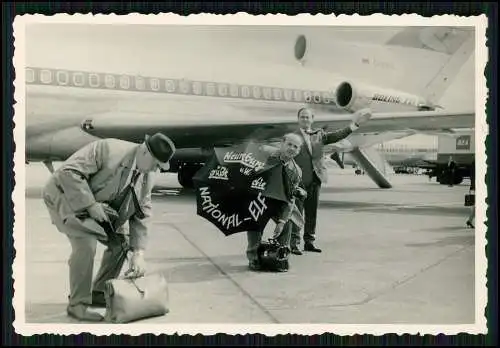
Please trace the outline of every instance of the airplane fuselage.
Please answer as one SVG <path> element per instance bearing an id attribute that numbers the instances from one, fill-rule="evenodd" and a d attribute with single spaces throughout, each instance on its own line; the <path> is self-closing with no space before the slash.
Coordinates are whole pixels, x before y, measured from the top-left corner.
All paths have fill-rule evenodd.
<path id="1" fill-rule="evenodd" d="M 427 101 L 413 91 L 420 91 L 437 73 L 450 56 L 441 49 L 423 49 L 412 44 L 402 44 L 396 39 L 387 47 L 386 41 L 398 33 L 402 28 L 387 27 L 363 42 L 352 42 L 353 37 L 369 38 L 370 28 L 338 31 L 332 28 L 320 33 L 314 28 L 295 28 L 287 31 L 282 28 L 244 28 L 179 26 L 63 25 L 27 25 L 26 53 L 24 76 L 26 83 L 26 156 L 29 161 L 63 160 L 82 146 L 98 138 L 92 134 L 92 127 L 103 126 L 98 137 L 123 137 L 140 142 L 145 134 L 138 135 L 123 127 L 123 120 L 144 121 L 141 130 L 152 133 L 161 125 L 168 124 L 179 150 L 176 156 L 194 161 L 202 160 L 208 148 L 232 143 L 235 139 L 248 137 L 249 131 L 255 131 L 255 136 L 266 136 L 261 127 L 247 128 L 243 126 L 250 120 L 263 126 L 272 118 L 293 121 L 299 108 L 308 105 L 315 110 L 315 120 L 334 114 L 344 116 L 353 110 L 341 104 L 369 107 L 375 112 L 408 111 L 420 109 Z M 300 36 L 305 33 L 309 41 L 306 54 L 302 60 L 292 54 Z M 235 124 L 244 125 L 236 130 L 226 126 Z M 205 131 L 200 125 L 218 126 Z M 345 72 L 349 74 L 348 81 L 341 75 Z M 336 89 L 340 86 L 346 87 L 340 92 Z M 396 87 L 404 87 L 404 94 Z"/>
<path id="2" fill-rule="evenodd" d="M 330 90 L 292 88 L 213 81 L 161 78 L 137 75 L 115 74 L 101 72 L 75 71 L 33 67 L 29 67 L 25 70 L 28 97 L 26 111 L 27 122 L 26 131 L 28 160 L 50 159 L 63 160 L 87 142 L 97 139 L 83 131 L 81 127 L 92 127 L 91 118 L 115 119 L 118 126 L 123 117 L 133 117 L 164 116 L 165 123 L 178 123 L 184 125 L 177 130 L 184 133 L 177 141 L 179 148 L 200 148 L 209 145 L 230 143 L 223 125 L 244 123 L 250 119 L 254 121 L 260 120 L 264 123 L 271 117 L 282 117 L 286 119 L 294 119 L 299 108 L 307 104 L 314 109 L 318 119 L 327 114 L 346 114 L 347 111 L 337 106 L 334 93 Z M 396 97 L 387 96 L 385 100 L 381 99 L 380 94 L 375 94 L 371 106 L 375 111 L 406 110 L 414 110 L 416 104 L 409 102 L 394 103 Z M 220 124 L 220 130 L 209 134 L 197 134 L 193 138 L 185 128 L 196 128 L 202 119 L 205 123 L 208 119 L 213 125 Z M 230 139 L 234 139 L 234 134 L 230 134 Z"/>

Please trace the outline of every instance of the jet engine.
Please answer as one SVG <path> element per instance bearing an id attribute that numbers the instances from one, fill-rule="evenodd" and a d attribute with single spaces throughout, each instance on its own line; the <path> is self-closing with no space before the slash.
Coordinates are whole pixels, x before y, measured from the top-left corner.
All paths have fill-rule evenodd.
<path id="1" fill-rule="evenodd" d="M 355 84 L 348 81 L 344 81 L 339 84 L 334 93 L 336 104 L 340 107 L 353 112 L 363 108 L 369 107 L 374 103 L 380 104 L 380 103 L 402 107 L 406 106 L 410 110 L 434 110 L 435 106 L 428 102 L 422 97 L 398 91 L 362 84 Z"/>

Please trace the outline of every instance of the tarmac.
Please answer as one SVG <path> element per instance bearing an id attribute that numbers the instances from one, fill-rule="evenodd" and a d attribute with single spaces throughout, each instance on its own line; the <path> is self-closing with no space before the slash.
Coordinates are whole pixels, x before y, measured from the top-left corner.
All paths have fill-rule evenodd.
<path id="1" fill-rule="evenodd" d="M 476 320 L 475 231 L 464 226 L 470 209 L 463 206 L 464 195 L 468 190 L 468 181 L 453 187 L 439 184 L 423 175 L 391 175 L 392 189 L 378 189 L 367 175 L 355 175 L 352 168 L 341 169 L 331 166 L 329 184 L 323 187 L 320 196 L 316 243 L 323 253 L 304 252 L 302 256 L 291 255 L 289 273 L 250 272 L 245 255 L 246 235 L 241 233 L 226 237 L 209 222 L 197 215 L 194 192 L 181 189 L 174 174 L 159 175 L 153 197 L 155 215 L 146 260 L 149 272 L 161 272 L 168 280 L 170 312 L 164 316 L 142 320 L 141 323 L 232 324 L 416 324 L 439 325 L 474 324 Z M 67 239 L 53 227 L 40 197 L 41 187 L 50 174 L 42 164 L 26 165 L 26 222 L 25 241 L 26 253 L 24 298 L 26 323 L 78 323 L 65 314 L 66 300 L 69 292 L 67 259 L 71 250 Z M 95 273 L 98 267 L 103 248 L 98 246 Z M 274 226 L 271 222 L 266 230 L 265 239 Z"/>

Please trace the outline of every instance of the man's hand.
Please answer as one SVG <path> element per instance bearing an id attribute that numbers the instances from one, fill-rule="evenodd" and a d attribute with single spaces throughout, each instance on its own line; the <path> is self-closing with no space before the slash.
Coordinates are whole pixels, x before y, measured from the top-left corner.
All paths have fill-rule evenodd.
<path id="1" fill-rule="evenodd" d="M 359 110 L 354 114 L 354 115 L 352 120 L 354 124 L 358 126 L 358 127 L 365 123 L 372 117 L 372 113 L 371 109 L 367 108 Z"/>
<path id="2" fill-rule="evenodd" d="M 301 188 L 302 187 L 297 187 L 294 192 L 294 196 L 300 199 L 301 200 L 305 200 L 303 199 L 307 198 L 307 191 Z"/>
<path id="3" fill-rule="evenodd" d="M 99 222 L 102 222 L 109 221 L 108 217 L 106 213 L 102 204 L 96 201 L 93 205 L 88 208 L 87 209 L 89 213 L 90 217 Z"/>
<path id="4" fill-rule="evenodd" d="M 102 203 L 103 208 L 107 216 L 111 221 L 116 220 L 119 216 L 118 212 L 107 204 L 106 203 Z"/>
<path id="5" fill-rule="evenodd" d="M 129 268 L 125 274 L 125 277 L 130 278 L 138 278 L 144 276 L 144 275 L 146 271 L 146 264 L 143 255 L 143 251 L 141 250 L 137 250 L 139 251 L 134 251 L 133 255 L 130 261 L 130 265 Z"/>

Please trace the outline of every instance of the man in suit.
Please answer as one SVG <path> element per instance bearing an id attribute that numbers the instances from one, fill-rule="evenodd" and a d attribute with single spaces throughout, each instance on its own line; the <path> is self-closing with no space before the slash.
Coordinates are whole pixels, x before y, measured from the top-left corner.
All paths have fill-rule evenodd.
<path id="1" fill-rule="evenodd" d="M 292 223 L 287 223 L 294 212 L 294 197 L 299 197 L 299 199 L 305 195 L 305 190 L 299 187 L 301 183 L 301 171 L 299 166 L 295 163 L 294 158 L 299 152 L 302 142 L 302 138 L 294 133 L 284 134 L 279 149 L 263 146 L 260 148 L 269 154 L 268 163 L 274 162 L 283 165 L 284 175 L 284 185 L 288 202 L 281 211 L 275 218 L 277 225 L 274 232 L 274 236 L 278 242 L 282 245 L 288 246 L 290 242 L 290 235 L 291 231 L 290 227 Z M 246 254 L 249 261 L 249 266 L 250 270 L 257 271 L 261 269 L 258 257 L 258 249 L 262 239 L 263 231 L 247 231 L 247 236 L 248 244 Z M 282 269 L 283 272 L 288 269 Z"/>
<path id="2" fill-rule="evenodd" d="M 43 199 L 48 209 L 52 222 L 60 232 L 65 234 L 70 242 L 72 250 L 69 260 L 69 271 L 70 291 L 67 314 L 80 320 L 99 321 L 103 319 L 99 314 L 90 310 L 89 306 L 105 306 L 103 289 L 106 281 L 118 277 L 125 261 L 126 251 L 131 250 L 130 267 L 126 274 L 131 277 L 142 277 L 145 271 L 144 251 L 146 247 L 150 221 L 152 216 L 151 191 L 153 187 L 154 172 L 161 168 L 166 169 L 175 151 L 174 143 L 162 133 L 146 137 L 143 143 L 137 144 L 115 139 L 101 139 L 87 145 L 73 154 L 53 174 L 43 189 Z M 98 241 L 106 246 L 100 268 L 94 282 L 92 282 L 94 260 Z M 124 236 L 127 221 L 129 232 L 128 239 Z M 106 231 L 111 223 L 115 228 Z"/>
<path id="3" fill-rule="evenodd" d="M 327 183 L 328 176 L 324 160 L 323 146 L 325 145 L 337 142 L 345 138 L 371 118 L 371 111 L 367 109 L 360 110 L 355 113 L 351 123 L 348 127 L 332 132 L 326 132 L 322 129 L 312 130 L 314 115 L 311 109 L 305 108 L 301 108 L 297 114 L 299 128 L 295 133 L 303 139 L 303 144 L 295 160 L 302 170 L 302 185 L 305 189 L 307 193 L 307 197 L 303 203 L 298 201 L 298 208 L 304 214 L 305 220 L 304 233 L 303 238 L 305 251 L 320 252 L 322 251 L 314 245 L 315 239 L 317 210 L 319 199 L 319 193 L 321 185 Z M 290 244 L 291 252 L 297 255 L 302 254 L 298 246 L 300 242 L 300 230 L 293 224 Z"/>
<path id="4" fill-rule="evenodd" d="M 455 178 L 456 162 L 454 161 L 452 156 L 449 156 L 448 165 L 447 163 L 449 185 L 448 186 L 452 187 L 454 184 Z"/>
<path id="5" fill-rule="evenodd" d="M 469 194 L 474 195 L 475 198 L 475 157 L 473 154 L 472 165 L 471 163 L 470 174 L 470 183 Z M 475 212 L 475 201 L 474 199 L 474 203 L 470 208 L 470 213 L 466 221 L 466 226 L 470 228 L 474 228 Z"/>

